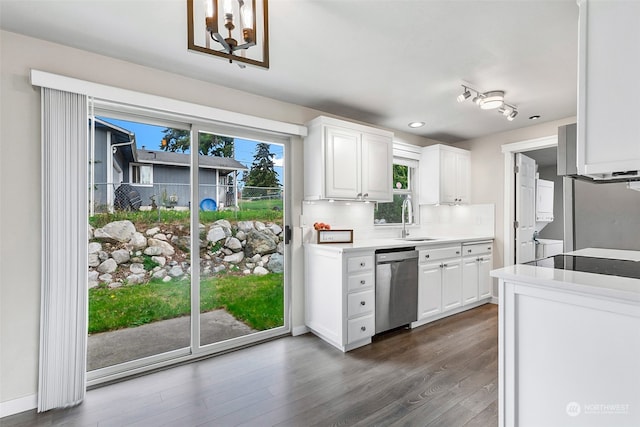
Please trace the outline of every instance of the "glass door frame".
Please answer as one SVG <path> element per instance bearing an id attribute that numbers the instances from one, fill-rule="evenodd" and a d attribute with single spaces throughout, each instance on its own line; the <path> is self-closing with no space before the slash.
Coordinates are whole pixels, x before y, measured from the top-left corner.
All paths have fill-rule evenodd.
<path id="1" fill-rule="evenodd" d="M 282 336 L 291 335 L 291 267 L 292 247 L 290 243 L 284 245 L 284 314 L 284 322 L 283 326 L 211 344 L 201 345 L 200 340 L 200 277 L 199 264 L 199 239 L 193 236 L 199 236 L 199 210 L 194 210 L 193 203 L 190 218 L 191 254 L 191 311 L 190 315 L 191 329 L 190 346 L 119 364 L 87 372 L 87 387 L 89 388 L 105 383 L 213 355 L 231 350 L 237 349 Z M 160 124 L 190 130 L 191 134 L 190 181 L 191 200 L 198 200 L 199 180 L 198 150 L 193 149 L 193 142 L 200 131 L 283 146 L 284 163 L 283 168 L 284 181 L 283 202 L 283 233 L 291 222 L 292 203 L 291 182 L 291 164 L 289 160 L 291 149 L 291 136 L 238 125 L 221 124 L 213 120 L 196 119 L 192 116 L 157 111 L 147 108 L 102 101 L 93 99 L 89 120 L 98 115 L 126 120 Z M 90 145 L 94 140 L 89 140 Z"/>
<path id="2" fill-rule="evenodd" d="M 201 345 L 200 314 L 200 268 L 192 268 L 191 281 L 191 342 L 192 354 L 199 357 L 218 353 L 254 344 L 277 337 L 291 334 L 291 323 L 290 296 L 291 292 L 290 277 L 291 244 L 284 244 L 284 310 L 283 317 L 285 322 L 282 326 L 218 342 Z M 191 141 L 196 141 L 200 132 L 245 139 L 257 142 L 282 145 L 284 161 L 283 172 L 284 177 L 283 206 L 283 232 L 287 233 L 285 226 L 291 223 L 289 216 L 291 211 L 289 176 L 287 162 L 290 150 L 290 139 L 272 136 L 267 133 L 234 127 L 230 128 L 225 126 L 198 122 L 193 122 L 191 130 Z M 199 176 L 198 151 L 191 149 L 191 200 L 199 200 Z M 199 265 L 199 239 L 191 238 L 191 266 Z M 199 236 L 199 210 L 192 210 L 190 236 Z M 194 216 L 193 212 L 197 212 Z"/>

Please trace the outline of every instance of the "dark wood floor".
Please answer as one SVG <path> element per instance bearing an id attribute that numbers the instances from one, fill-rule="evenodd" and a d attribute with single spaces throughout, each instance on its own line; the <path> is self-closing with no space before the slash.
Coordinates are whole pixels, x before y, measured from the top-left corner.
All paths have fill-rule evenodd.
<path id="1" fill-rule="evenodd" d="M 78 407 L 39 414 L 31 411 L 0 419 L 2 426 L 246 426 L 497 426 L 497 306 L 488 304 L 416 329 L 391 332 L 375 339 L 373 344 L 344 354 L 310 334 L 298 337 L 288 337 L 220 356 L 88 391 L 86 401 Z"/>

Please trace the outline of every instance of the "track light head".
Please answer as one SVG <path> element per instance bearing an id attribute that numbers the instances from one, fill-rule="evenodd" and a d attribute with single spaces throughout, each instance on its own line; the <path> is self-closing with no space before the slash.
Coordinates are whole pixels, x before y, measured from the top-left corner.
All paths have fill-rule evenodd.
<path id="1" fill-rule="evenodd" d="M 507 120 L 512 121 L 513 121 L 518 114 L 518 111 L 514 109 L 511 113 L 507 118 Z"/>
<path id="2" fill-rule="evenodd" d="M 469 98 L 471 97 L 471 93 L 468 88 L 467 88 L 463 86 L 465 90 L 464 92 L 457 97 L 457 101 L 459 102 L 463 102 Z"/>

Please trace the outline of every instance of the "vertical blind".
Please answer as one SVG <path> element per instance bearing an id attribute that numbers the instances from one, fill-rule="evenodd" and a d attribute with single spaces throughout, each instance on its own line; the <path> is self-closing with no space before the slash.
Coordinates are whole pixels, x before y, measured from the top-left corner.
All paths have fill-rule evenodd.
<path id="1" fill-rule="evenodd" d="M 42 249 L 40 341 L 38 399 L 38 411 L 42 412 L 50 409 L 72 406 L 82 402 L 86 392 L 85 382 L 87 326 L 87 208 L 88 204 L 87 153 L 87 96 L 46 88 L 41 88 L 42 114 Z"/>

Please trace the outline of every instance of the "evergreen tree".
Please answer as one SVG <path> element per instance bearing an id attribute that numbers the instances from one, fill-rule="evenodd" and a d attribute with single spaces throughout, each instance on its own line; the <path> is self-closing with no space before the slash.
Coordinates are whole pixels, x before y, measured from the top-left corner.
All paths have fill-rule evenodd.
<path id="1" fill-rule="evenodd" d="M 243 181 L 245 187 L 269 187 L 270 190 L 262 191 L 252 188 L 245 188 L 245 196 L 253 197 L 271 194 L 278 191 L 280 184 L 278 180 L 278 174 L 274 169 L 274 160 L 275 154 L 270 151 L 270 145 L 266 143 L 258 143 L 256 147 L 256 151 L 254 155 L 254 160 L 248 173 L 244 172 Z"/>
<path id="2" fill-rule="evenodd" d="M 199 133 L 199 153 L 203 155 L 222 157 L 233 157 L 233 145 L 234 139 L 229 137 L 224 137 L 206 133 Z M 190 148 L 190 131 L 170 128 L 163 129 L 164 137 L 161 143 L 160 148 L 165 151 L 176 152 L 187 152 Z"/>

